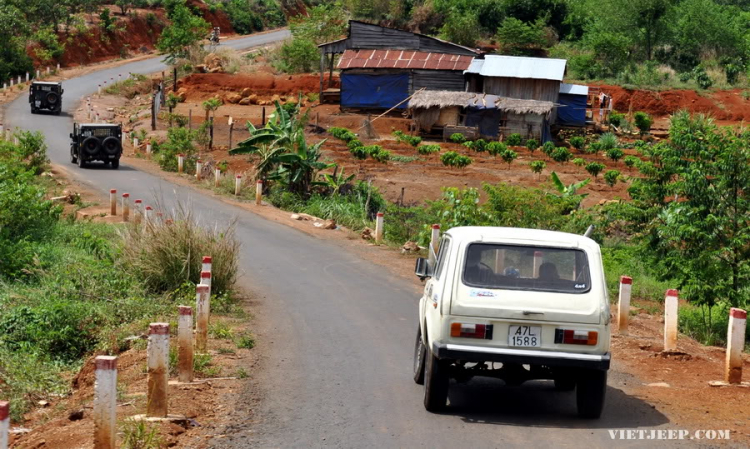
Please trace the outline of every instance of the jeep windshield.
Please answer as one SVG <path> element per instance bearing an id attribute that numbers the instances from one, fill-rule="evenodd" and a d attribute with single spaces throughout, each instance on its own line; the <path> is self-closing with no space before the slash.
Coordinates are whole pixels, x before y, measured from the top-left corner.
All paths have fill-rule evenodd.
<path id="1" fill-rule="evenodd" d="M 463 283 L 468 286 L 478 288 L 541 291 L 547 291 L 577 294 L 588 292 L 591 288 L 589 266 L 585 252 L 577 249 L 531 246 L 522 246 L 475 243 L 468 246 L 462 274 Z"/>

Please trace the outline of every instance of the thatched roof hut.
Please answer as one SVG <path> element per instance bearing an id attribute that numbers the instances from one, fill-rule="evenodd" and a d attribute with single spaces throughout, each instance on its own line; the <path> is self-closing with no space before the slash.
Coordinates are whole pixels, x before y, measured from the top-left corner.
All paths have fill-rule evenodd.
<path id="1" fill-rule="evenodd" d="M 545 115 L 553 109 L 554 103 L 547 101 L 525 100 L 501 97 L 487 94 L 467 92 L 441 91 L 417 91 L 409 101 L 409 109 L 420 109 L 460 107 L 496 108 L 506 112 L 522 115 L 529 114 Z"/>

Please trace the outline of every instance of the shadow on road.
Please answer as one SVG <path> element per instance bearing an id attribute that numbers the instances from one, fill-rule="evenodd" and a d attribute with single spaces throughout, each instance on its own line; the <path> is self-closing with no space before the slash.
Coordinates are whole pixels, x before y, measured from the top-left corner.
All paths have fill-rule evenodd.
<path id="1" fill-rule="evenodd" d="M 99 162 L 87 162 L 87 163 L 83 170 L 104 171 L 110 171 L 114 172 L 123 171 L 137 171 L 133 168 L 125 165 L 120 165 L 118 169 L 112 169 L 110 165 Z"/>
<path id="2" fill-rule="evenodd" d="M 555 391 L 552 381 L 537 381 L 527 382 L 518 387 L 504 386 L 502 381 L 484 378 L 473 380 L 466 384 L 451 384 L 449 396 L 450 403 L 444 414 L 459 416 L 466 423 L 581 429 L 603 429 L 653 427 L 668 423 L 667 417 L 656 410 L 649 404 L 637 398 L 628 395 L 616 388 L 608 386 L 605 408 L 599 420 L 586 420 L 577 417 L 575 392 L 567 392 Z"/>

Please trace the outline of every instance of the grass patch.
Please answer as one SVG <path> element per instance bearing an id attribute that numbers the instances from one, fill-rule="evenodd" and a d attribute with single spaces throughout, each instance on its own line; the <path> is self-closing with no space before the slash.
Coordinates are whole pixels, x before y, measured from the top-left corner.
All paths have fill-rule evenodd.
<path id="1" fill-rule="evenodd" d="M 130 77 L 122 81 L 117 82 L 109 86 L 105 89 L 105 93 L 112 95 L 124 96 L 129 99 L 132 99 L 139 95 L 149 94 L 151 92 L 152 84 L 151 79 L 144 75 L 132 73 Z"/>

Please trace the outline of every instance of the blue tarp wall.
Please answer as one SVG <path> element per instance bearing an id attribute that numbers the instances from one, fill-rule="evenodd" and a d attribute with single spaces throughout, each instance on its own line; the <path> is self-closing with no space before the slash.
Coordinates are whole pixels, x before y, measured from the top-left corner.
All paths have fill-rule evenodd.
<path id="1" fill-rule="evenodd" d="M 503 113 L 498 108 L 487 108 L 479 106 L 480 107 L 468 107 L 465 121 L 465 125 L 471 127 L 478 126 L 480 134 L 489 137 L 497 137 L 499 132 L 499 123 Z"/>
<path id="2" fill-rule="evenodd" d="M 585 126 L 586 119 L 587 97 L 586 95 L 565 94 L 559 94 L 559 102 L 561 106 L 557 108 L 557 123 L 561 125 L 570 126 Z"/>
<path id="3" fill-rule="evenodd" d="M 406 99 L 409 95 L 409 73 L 382 75 L 371 75 L 342 73 L 341 78 L 341 107 L 358 108 L 376 108 L 389 109 Z M 404 102 L 398 108 L 406 108 L 409 102 Z"/>

